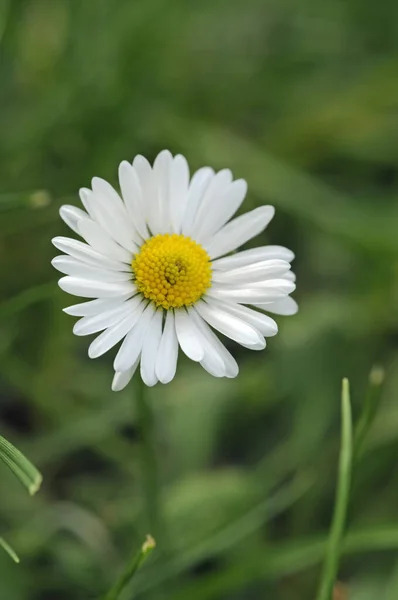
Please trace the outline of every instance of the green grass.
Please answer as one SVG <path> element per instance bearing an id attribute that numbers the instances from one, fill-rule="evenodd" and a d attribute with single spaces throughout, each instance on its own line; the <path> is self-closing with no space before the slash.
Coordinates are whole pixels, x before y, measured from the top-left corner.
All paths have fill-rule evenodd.
<path id="1" fill-rule="evenodd" d="M 348 588 L 349 600 L 393 600 L 398 597 L 397 453 L 398 449 L 398 204 L 398 30 L 398 5 L 390 1 L 281 0 L 149 1 L 0 0 L 0 433 L 24 452 L 45 477 L 40 493 L 30 499 L 6 468 L 0 472 L 0 532 L 21 558 L 18 566 L 0 551 L 0 600 L 91 600 L 103 598 L 149 531 L 143 489 L 140 426 L 143 417 L 136 409 L 134 384 L 119 394 L 111 394 L 112 356 L 92 361 L 87 357 L 87 339 L 72 336 L 73 319 L 61 312 L 70 300 L 56 285 L 57 275 L 49 263 L 56 252 L 49 239 L 67 232 L 57 213 L 61 203 L 78 203 L 77 191 L 97 175 L 116 183 L 118 162 L 140 153 L 152 160 L 163 147 L 186 155 L 193 170 L 205 164 L 232 168 L 235 176 L 246 178 L 250 189 L 243 210 L 269 203 L 276 206 L 276 217 L 256 243 L 284 244 L 296 252 L 298 316 L 278 319 L 280 332 L 260 354 L 229 345 L 240 364 L 240 376 L 234 381 L 213 379 L 196 365 L 181 358 L 177 378 L 167 386 L 157 386 L 148 392 L 160 485 L 157 501 L 167 533 L 166 547 L 157 539 L 158 547 L 119 599 L 163 600 L 314 600 L 321 576 L 334 506 L 340 442 L 340 383 L 343 376 L 350 379 L 354 432 L 354 469 L 338 578 Z M 385 369 L 385 384 L 380 390 L 368 389 L 369 373 L 376 364 Z"/>

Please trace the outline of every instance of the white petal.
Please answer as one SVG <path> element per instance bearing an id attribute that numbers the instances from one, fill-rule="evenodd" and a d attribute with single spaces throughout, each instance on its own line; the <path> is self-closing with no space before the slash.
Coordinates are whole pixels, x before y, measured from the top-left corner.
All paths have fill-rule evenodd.
<path id="1" fill-rule="evenodd" d="M 193 226 L 198 208 L 205 192 L 211 181 L 215 175 L 213 170 L 209 167 L 204 167 L 195 172 L 192 178 L 189 186 L 187 206 L 182 221 L 182 233 L 187 236 L 191 235 Z"/>
<path id="2" fill-rule="evenodd" d="M 79 192 L 82 201 L 86 209 L 92 220 L 98 224 L 116 241 L 121 243 L 122 240 L 127 241 L 126 239 L 134 238 L 134 228 L 126 230 L 129 221 L 126 210 L 120 198 L 115 204 L 112 200 L 101 194 L 99 192 L 95 193 L 90 189 L 82 188 Z M 125 247 L 128 248 L 132 241 L 129 241 Z M 116 191 L 112 191 L 117 195 Z"/>
<path id="3" fill-rule="evenodd" d="M 112 391 L 120 391 L 126 387 L 132 378 L 137 368 L 140 359 L 137 359 L 133 366 L 129 370 L 122 372 L 115 372 L 115 374 L 112 383 Z"/>
<path id="4" fill-rule="evenodd" d="M 290 271 L 288 272 L 286 272 L 283 276 L 283 278 L 293 282 L 296 282 L 296 276 L 294 272 Z"/>
<path id="5" fill-rule="evenodd" d="M 145 302 L 141 302 L 141 304 L 137 307 L 135 311 L 128 315 L 121 321 L 115 325 L 107 329 L 98 336 L 90 345 L 88 351 L 89 358 L 96 358 L 102 355 L 119 342 L 134 326 L 140 318 L 145 308 Z"/>
<path id="6" fill-rule="evenodd" d="M 113 240 L 131 252 L 136 252 L 143 241 L 130 218 L 126 208 L 123 204 L 112 205 L 106 197 L 93 193 L 89 200 L 91 208 L 91 212 L 95 215 L 95 220 L 110 236 Z"/>
<path id="7" fill-rule="evenodd" d="M 142 195 L 145 218 L 148 225 L 150 225 L 150 216 L 152 212 L 153 205 L 156 199 L 156 187 L 153 172 L 151 166 L 145 157 L 138 155 L 134 159 L 133 166 L 139 179 Z"/>
<path id="8" fill-rule="evenodd" d="M 202 361 L 200 361 L 201 366 L 210 374 L 215 377 L 221 378 L 226 376 L 226 371 L 224 363 L 214 348 L 209 344 L 205 346 L 205 355 Z"/>
<path id="9" fill-rule="evenodd" d="M 170 309 L 166 314 L 166 318 L 164 328 L 157 355 L 156 362 L 156 375 L 161 383 L 166 384 L 170 382 L 174 378 L 176 371 L 178 355 L 178 342 L 175 327 L 175 321 L 174 314 Z"/>
<path id="10" fill-rule="evenodd" d="M 159 233 L 166 233 L 171 232 L 170 199 L 170 174 L 173 157 L 168 150 L 164 150 L 159 153 L 155 159 L 153 167 L 153 173 L 155 184 L 155 197 L 150 216 L 149 225 L 152 232 L 155 235 Z"/>
<path id="11" fill-rule="evenodd" d="M 125 207 L 120 198 L 118 203 L 110 201 L 107 197 L 89 190 L 85 192 L 86 198 L 86 205 L 88 206 L 90 215 L 93 221 L 99 225 L 116 242 L 131 252 L 136 252 L 138 247 L 142 243 L 142 239 L 137 232 L 129 216 Z M 118 196 L 115 190 L 114 193 Z"/>
<path id="12" fill-rule="evenodd" d="M 224 352 L 220 352 L 219 344 L 215 343 L 212 334 L 215 338 L 207 324 L 191 306 L 188 310 L 189 317 L 195 324 L 198 334 L 200 334 L 201 342 L 204 352 L 204 356 L 200 363 L 203 368 L 212 375 L 216 377 L 221 377 L 228 376 L 229 368 L 229 360 L 224 360 L 225 354 Z M 216 340 L 218 342 L 217 337 Z"/>
<path id="13" fill-rule="evenodd" d="M 113 187 L 113 186 L 103 179 L 98 177 L 93 177 L 91 182 L 93 191 L 95 194 L 103 197 L 107 200 L 110 206 L 114 209 L 121 210 L 125 210 L 121 199 L 119 195 Z"/>
<path id="14" fill-rule="evenodd" d="M 223 169 L 216 174 L 212 179 L 203 196 L 198 208 L 191 234 L 194 239 L 197 239 L 199 233 L 206 222 L 208 222 L 209 216 L 209 211 L 214 212 L 220 199 L 220 197 L 224 195 L 232 181 L 232 172 L 228 169 Z"/>
<path id="15" fill-rule="evenodd" d="M 263 231 L 269 223 L 274 215 L 275 209 L 271 206 L 262 206 L 236 218 L 226 225 L 203 245 L 208 252 L 211 259 L 216 258 L 233 250 L 240 246 Z"/>
<path id="16" fill-rule="evenodd" d="M 53 245 L 60 250 L 88 264 L 103 268 L 119 271 L 126 271 L 131 272 L 131 266 L 119 261 L 114 260 L 105 256 L 88 245 L 80 241 L 69 238 L 59 236 L 52 239 Z"/>
<path id="17" fill-rule="evenodd" d="M 73 330 L 73 334 L 80 336 L 89 335 L 101 331 L 118 323 L 137 308 L 141 301 L 141 299 L 138 295 L 126 302 L 120 302 L 119 305 L 110 308 L 98 314 L 84 317 L 75 323 Z"/>
<path id="18" fill-rule="evenodd" d="M 170 173 L 170 218 L 172 231 L 179 234 L 181 231 L 182 220 L 185 212 L 188 199 L 189 175 L 189 168 L 186 159 L 181 155 L 177 155 L 173 160 Z"/>
<path id="19" fill-rule="evenodd" d="M 189 316 L 185 309 L 177 309 L 175 312 L 175 325 L 178 342 L 182 350 L 186 355 L 187 357 L 196 362 L 200 362 L 204 357 L 204 349 L 202 343 L 202 336 L 201 336 L 192 320 Z"/>
<path id="20" fill-rule="evenodd" d="M 289 296 L 283 299 L 270 303 L 264 303 L 262 304 L 258 303 L 252 305 L 264 310 L 276 314 L 284 316 L 288 316 L 296 314 L 298 310 L 298 306 L 295 300 Z"/>
<path id="21" fill-rule="evenodd" d="M 259 283 L 251 284 L 250 288 L 240 287 L 230 289 L 223 287 L 218 287 L 216 283 L 208 290 L 207 295 L 220 300 L 225 300 L 240 303 L 246 303 L 250 304 L 272 302 L 285 297 L 295 289 L 295 283 L 283 279 L 273 279 Z"/>
<path id="22" fill-rule="evenodd" d="M 131 367 L 140 355 L 141 353 L 143 342 L 149 325 L 155 313 L 155 308 L 153 304 L 149 303 L 135 325 L 126 336 L 114 360 L 114 367 L 115 371 L 126 371 Z"/>
<path id="23" fill-rule="evenodd" d="M 79 196 L 82 203 L 89 216 L 92 218 L 95 218 L 91 211 L 90 197 L 92 196 L 92 190 L 87 188 L 80 188 L 79 191 Z"/>
<path id="24" fill-rule="evenodd" d="M 141 365 L 140 369 L 142 380 L 148 386 L 154 386 L 158 381 L 155 370 L 158 350 L 162 335 L 163 310 L 158 308 L 148 328 L 144 338 L 141 355 Z"/>
<path id="25" fill-rule="evenodd" d="M 77 224 L 81 218 L 87 218 L 87 213 L 79 208 L 71 205 L 64 205 L 60 207 L 59 213 L 62 219 L 68 226 L 71 229 L 76 233 L 78 233 Z"/>
<path id="26" fill-rule="evenodd" d="M 244 200 L 247 190 L 247 184 L 245 180 L 241 179 L 233 182 L 228 186 L 223 194 L 219 198 L 215 198 L 211 210 L 207 210 L 203 218 L 200 226 L 195 234 L 195 239 L 199 242 L 201 242 L 217 232 L 236 212 Z"/>
<path id="27" fill-rule="evenodd" d="M 58 282 L 59 287 L 70 294 L 87 298 L 110 298 L 119 296 L 126 293 L 132 293 L 135 289 L 133 282 L 126 282 L 112 283 L 82 279 L 75 277 L 67 276 L 60 279 Z"/>
<path id="28" fill-rule="evenodd" d="M 195 306 L 195 308 L 202 318 L 212 326 L 223 334 L 244 346 L 253 349 L 263 349 L 265 346 L 265 340 L 258 330 L 236 317 L 231 315 L 210 302 L 199 301 Z"/>
<path id="29" fill-rule="evenodd" d="M 117 261 L 122 261 L 126 263 L 131 263 L 132 257 L 132 253 L 120 246 L 114 241 L 102 227 L 95 222 L 89 219 L 82 219 L 78 225 L 80 235 L 96 250 Z"/>
<path id="30" fill-rule="evenodd" d="M 60 256 L 56 256 L 51 262 L 54 267 L 59 271 L 65 274 L 77 277 L 91 279 L 91 280 L 112 282 L 131 281 L 132 279 L 132 273 L 110 270 L 103 268 L 95 267 L 82 262 L 75 258 L 68 256 L 62 255 Z"/>
<path id="31" fill-rule="evenodd" d="M 119 180 L 121 189 L 127 212 L 137 231 L 144 240 L 148 238 L 149 234 L 145 219 L 145 214 L 143 194 L 138 176 L 135 170 L 129 162 L 123 161 L 119 167 Z"/>
<path id="32" fill-rule="evenodd" d="M 209 326 L 197 312 L 193 306 L 187 310 L 198 328 L 217 352 L 224 362 L 226 377 L 233 378 L 238 375 L 239 369 L 237 362 Z"/>
<path id="33" fill-rule="evenodd" d="M 222 302 L 212 299 L 211 304 L 228 313 L 241 319 L 256 329 L 265 337 L 271 337 L 276 335 L 278 331 L 277 323 L 269 316 L 242 305 L 234 303 L 223 301 Z"/>
<path id="34" fill-rule="evenodd" d="M 290 263 L 294 258 L 294 253 L 290 250 L 281 246 L 273 246 L 269 245 L 250 249 L 235 253 L 235 254 L 212 261 L 212 268 L 215 270 L 226 270 L 238 268 L 253 264 L 254 263 L 272 259 L 279 259 Z"/>
<path id="35" fill-rule="evenodd" d="M 281 277 L 288 279 L 289 278 L 285 276 L 290 269 L 290 263 L 278 259 L 274 260 L 267 260 L 242 267 L 225 271 L 214 271 L 212 277 L 213 282 L 229 284 L 235 285 L 240 287 L 243 283 L 250 283 L 261 282 L 267 279 Z"/>
<path id="36" fill-rule="evenodd" d="M 224 361 L 222 356 L 218 350 L 217 345 L 216 347 L 207 335 L 203 335 L 204 358 L 200 362 L 201 365 L 207 372 L 216 377 L 225 377 L 227 374 L 227 369 Z M 202 333 L 201 329 L 198 330 Z"/>
<path id="37" fill-rule="evenodd" d="M 80 317 L 95 315 L 107 310 L 115 307 L 120 305 L 123 301 L 128 299 L 131 294 L 129 293 L 116 298 L 107 299 L 97 299 L 73 305 L 69 307 L 64 308 L 63 311 L 67 314 Z"/>

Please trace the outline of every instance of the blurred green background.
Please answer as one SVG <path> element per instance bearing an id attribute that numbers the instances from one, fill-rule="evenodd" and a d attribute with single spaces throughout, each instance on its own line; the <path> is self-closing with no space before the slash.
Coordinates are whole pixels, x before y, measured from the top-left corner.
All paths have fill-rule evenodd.
<path id="1" fill-rule="evenodd" d="M 78 203 L 77 190 L 97 175 L 116 183 L 118 162 L 140 153 L 151 159 L 163 148 L 186 155 L 193 171 L 206 163 L 216 168 L 229 167 L 250 185 L 244 210 L 269 202 L 278 209 L 274 221 L 258 243 L 284 244 L 296 252 L 298 316 L 278 318 L 280 333 L 261 354 L 230 345 L 242 368 L 237 380 L 216 380 L 194 364 L 181 358 L 177 378 L 167 387 L 158 385 L 148 393 L 154 415 L 163 513 L 169 532 L 122 599 L 229 600 L 306 600 L 314 598 L 333 505 L 340 433 L 340 383 L 343 376 L 351 378 L 354 417 L 358 419 L 372 365 L 381 364 L 387 371 L 380 409 L 355 472 L 349 515 L 348 533 L 335 600 L 396 600 L 398 596 L 398 165 L 398 4 L 391 1 L 355 0 L 200 0 L 1 0 L 0 5 L 0 432 L 27 453 L 44 474 L 42 491 L 31 500 L 5 467 L 0 470 L 0 533 L 10 541 L 23 559 L 19 567 L 0 551 L 0 600 L 84 600 L 98 598 L 110 586 L 130 552 L 140 545 L 149 529 L 142 492 L 142 455 L 133 384 L 119 394 L 111 394 L 112 356 L 92 361 L 87 357 L 88 340 L 72 335 L 73 319 L 60 311 L 74 301 L 58 289 L 50 260 L 56 253 L 49 239 L 67 232 L 57 213 L 61 203 Z"/>

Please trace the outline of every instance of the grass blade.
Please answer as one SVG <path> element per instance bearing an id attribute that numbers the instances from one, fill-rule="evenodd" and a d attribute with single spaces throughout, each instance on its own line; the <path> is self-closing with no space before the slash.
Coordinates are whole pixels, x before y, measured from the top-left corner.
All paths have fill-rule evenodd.
<path id="1" fill-rule="evenodd" d="M 0 458 L 11 470 L 20 481 L 27 489 L 30 495 L 34 495 L 40 487 L 42 480 L 42 476 L 33 464 L 16 448 L 9 442 L 4 437 L 0 436 Z"/>
<path id="2" fill-rule="evenodd" d="M 18 556 L 13 549 L 4 539 L 0 537 L 0 545 L 14 561 L 14 562 L 19 564 L 20 560 Z"/>

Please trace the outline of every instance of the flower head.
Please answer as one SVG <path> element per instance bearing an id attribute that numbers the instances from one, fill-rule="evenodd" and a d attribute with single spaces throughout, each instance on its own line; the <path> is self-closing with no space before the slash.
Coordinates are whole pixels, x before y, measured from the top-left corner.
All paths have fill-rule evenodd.
<path id="1" fill-rule="evenodd" d="M 209 167 L 200 168 L 190 179 L 187 161 L 181 154 L 174 157 L 166 149 L 158 155 L 152 167 L 144 157 L 138 155 L 132 163 L 122 162 L 119 168 L 120 195 L 108 182 L 96 177 L 92 179 L 92 189 L 80 189 L 80 197 L 85 210 L 69 205 L 61 206 L 60 213 L 62 220 L 85 241 L 56 236 L 51 242 L 65 254 L 53 258 L 53 266 L 66 275 L 59 280 L 59 286 L 68 293 L 92 300 L 65 308 L 66 313 L 80 318 L 73 327 L 76 336 L 102 332 L 90 344 L 88 353 L 92 359 L 100 356 L 122 341 L 114 362 L 115 374 L 111 388 L 116 391 L 125 388 L 139 365 L 143 381 L 148 385 L 170 382 L 175 375 L 179 348 L 190 358 L 216 377 L 236 377 L 239 365 L 215 334 L 215 330 L 249 349 L 260 350 L 266 346 L 265 338 L 277 334 L 276 322 L 262 311 L 285 315 L 296 313 L 297 305 L 289 295 L 295 289 L 294 276 L 289 269 L 294 254 L 282 246 L 264 246 L 238 252 L 236 249 L 264 230 L 274 215 L 273 206 L 263 206 L 230 220 L 243 202 L 247 189 L 245 180 L 233 180 L 231 170 L 225 169 L 216 173 Z"/>

